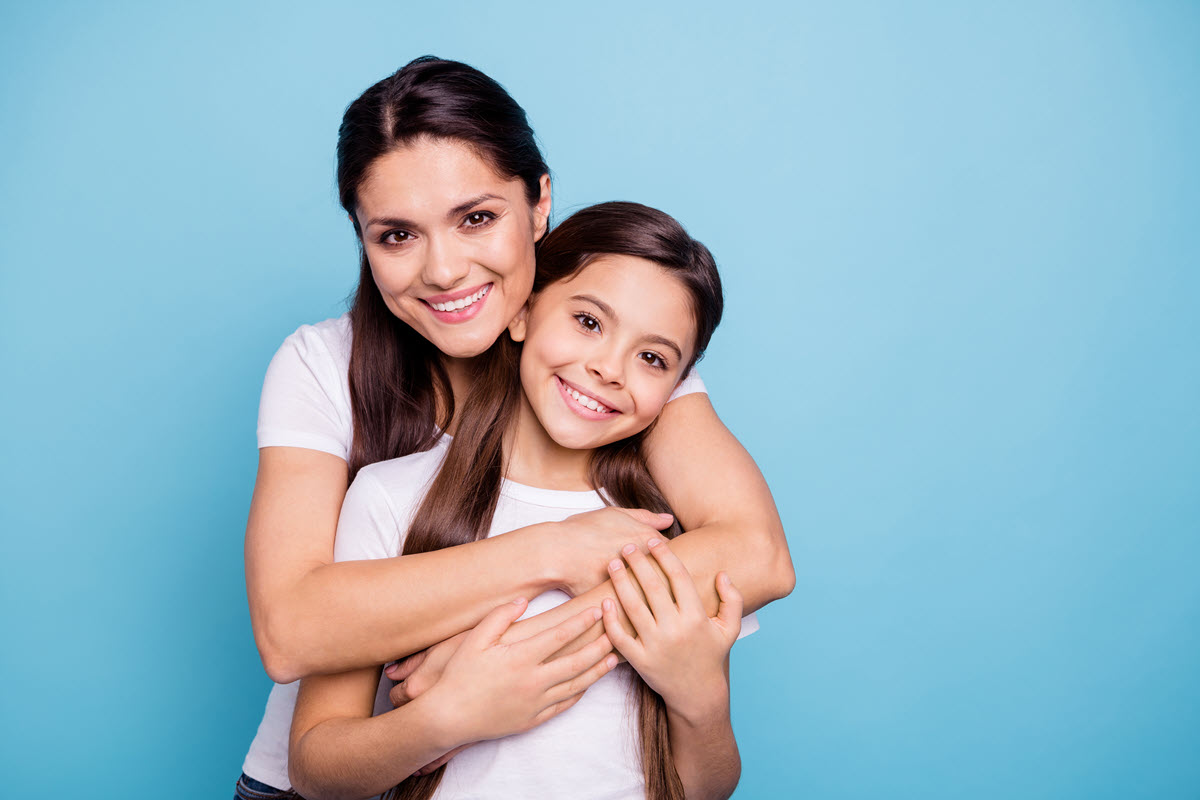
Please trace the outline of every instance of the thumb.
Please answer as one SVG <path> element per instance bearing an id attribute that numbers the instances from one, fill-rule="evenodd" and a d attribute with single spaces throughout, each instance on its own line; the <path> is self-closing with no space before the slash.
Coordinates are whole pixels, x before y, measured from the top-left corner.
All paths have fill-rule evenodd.
<path id="1" fill-rule="evenodd" d="M 733 584 L 727 573 L 722 572 L 717 575 L 716 586 L 720 601 L 718 609 L 717 618 L 725 630 L 732 633 L 735 639 L 740 630 L 744 604 L 742 594 Z"/>
<path id="2" fill-rule="evenodd" d="M 669 528 L 675 518 L 669 513 L 660 513 L 654 512 L 644 509 L 626 509 L 622 508 L 621 510 L 637 522 L 650 526 L 657 530 L 663 530 Z"/>
<path id="3" fill-rule="evenodd" d="M 468 635 L 464 641 L 464 645 L 472 645 L 480 649 L 495 644 L 512 623 L 524 613 L 528 601 L 522 597 L 498 607 L 485 616 Z"/>
<path id="4" fill-rule="evenodd" d="M 401 681 L 406 679 L 424 662 L 429 650 L 421 650 L 406 657 L 386 667 L 384 671 L 388 678 L 395 681 Z"/>

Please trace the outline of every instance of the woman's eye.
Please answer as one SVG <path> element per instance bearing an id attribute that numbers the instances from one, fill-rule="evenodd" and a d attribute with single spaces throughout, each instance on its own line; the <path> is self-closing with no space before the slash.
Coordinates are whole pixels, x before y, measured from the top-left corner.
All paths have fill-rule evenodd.
<path id="1" fill-rule="evenodd" d="M 664 369 L 668 366 L 666 360 L 658 354 L 650 351 L 646 351 L 639 354 L 639 358 L 640 358 L 653 367 L 660 369 Z"/>
<path id="2" fill-rule="evenodd" d="M 413 237 L 409 232 L 401 230 L 391 230 L 383 234 L 380 238 L 381 244 L 402 244 Z"/>
<path id="3" fill-rule="evenodd" d="M 481 227 L 491 222 L 495 217 L 491 212 L 477 211 L 469 214 L 465 217 L 464 222 L 467 227 Z"/>
<path id="4" fill-rule="evenodd" d="M 589 314 L 583 313 L 578 313 L 573 316 L 577 320 L 581 327 L 588 331 L 595 331 L 599 329 L 599 321 L 594 317 Z"/>

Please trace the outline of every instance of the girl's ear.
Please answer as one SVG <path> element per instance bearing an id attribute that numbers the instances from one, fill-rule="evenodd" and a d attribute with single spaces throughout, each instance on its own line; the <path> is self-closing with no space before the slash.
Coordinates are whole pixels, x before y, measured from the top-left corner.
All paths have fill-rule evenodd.
<path id="1" fill-rule="evenodd" d="M 519 311 L 508 327 L 511 339 L 515 342 L 524 342 L 527 330 L 527 324 L 528 304 L 525 304 Z"/>

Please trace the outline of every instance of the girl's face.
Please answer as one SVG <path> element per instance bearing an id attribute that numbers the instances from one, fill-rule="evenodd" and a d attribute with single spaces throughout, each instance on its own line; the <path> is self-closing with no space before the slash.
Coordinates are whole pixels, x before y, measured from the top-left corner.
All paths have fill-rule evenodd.
<path id="1" fill-rule="evenodd" d="M 690 361 L 694 347 L 695 327 L 689 294 L 679 281 L 653 262 L 636 257 L 603 255 L 571 278 L 548 285 L 513 322 L 509 330 L 516 341 L 524 341 L 519 371 L 525 397 L 542 427 L 557 445 L 576 450 L 589 449 L 623 439 L 642 431 L 654 421 L 681 378 L 683 367 Z"/>
<path id="2" fill-rule="evenodd" d="M 491 345 L 528 300 L 534 276 L 534 243 L 546 230 L 550 206 L 549 177 L 543 175 L 541 199 L 531 208 L 522 180 L 502 178 L 468 146 L 455 140 L 423 137 L 375 160 L 359 188 L 356 216 L 373 277 L 390 311 L 450 357 L 474 357 Z"/>

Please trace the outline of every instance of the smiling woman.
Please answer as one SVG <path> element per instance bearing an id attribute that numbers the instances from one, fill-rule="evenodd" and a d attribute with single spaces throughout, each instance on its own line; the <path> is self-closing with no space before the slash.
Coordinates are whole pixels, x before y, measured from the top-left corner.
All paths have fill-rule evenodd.
<path id="1" fill-rule="evenodd" d="M 465 64 L 424 57 L 373 86 L 346 109 L 338 144 L 338 192 L 361 246 L 360 283 L 348 316 L 302 328 L 286 340 L 268 368 L 259 415 L 259 469 L 246 536 L 246 579 L 255 639 L 267 671 L 277 682 L 244 767 L 249 794 L 290 786 L 286 741 L 299 677 L 378 665 L 445 640 L 473 627 L 501 603 L 559 588 L 577 597 L 532 621 L 528 630 L 545 630 L 615 594 L 606 566 L 627 543 L 642 547 L 673 520 L 642 509 L 596 509 L 559 521 L 538 521 L 506 535 L 406 557 L 334 563 L 334 533 L 349 481 L 367 465 L 433 449 L 468 419 L 455 412 L 483 381 L 476 357 L 493 344 L 523 307 L 535 282 L 535 251 L 547 228 L 551 200 L 549 175 L 521 107 L 494 81 Z M 715 576 L 723 569 L 737 582 L 751 611 L 789 592 L 795 578 L 771 495 L 752 460 L 718 420 L 697 377 L 689 374 L 671 390 L 661 381 L 653 396 L 670 399 L 642 446 L 646 464 L 685 533 L 671 547 L 693 573 L 699 595 L 711 612 L 718 606 Z M 593 386 L 585 373 L 567 379 L 610 400 L 618 410 L 639 408 L 644 399 L 617 398 L 609 353 L 591 366 L 606 379 Z M 670 353 L 638 343 L 634 368 L 654 371 L 644 352 L 669 361 Z M 673 339 L 682 357 L 687 338 L 678 331 L 657 331 L 654 336 Z M 601 326 L 613 323 L 598 309 L 588 312 Z M 600 636 L 598 623 L 586 636 Z"/>

